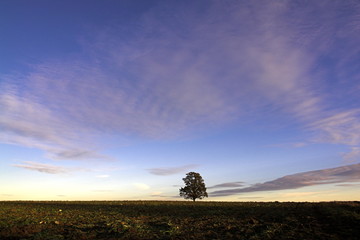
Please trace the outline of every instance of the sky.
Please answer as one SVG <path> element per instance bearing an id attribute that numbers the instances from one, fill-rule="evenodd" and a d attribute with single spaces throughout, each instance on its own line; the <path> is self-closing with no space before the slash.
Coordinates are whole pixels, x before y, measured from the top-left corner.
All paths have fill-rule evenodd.
<path id="1" fill-rule="evenodd" d="M 105 0 L 52 0 L 1 0 L 0 5 L 0 200 L 180 200 L 179 191 L 186 173 L 192 171 L 200 173 L 206 185 L 210 201 L 351 201 L 360 199 L 360 2 L 355 0 L 313 1 L 241 1 Z"/>

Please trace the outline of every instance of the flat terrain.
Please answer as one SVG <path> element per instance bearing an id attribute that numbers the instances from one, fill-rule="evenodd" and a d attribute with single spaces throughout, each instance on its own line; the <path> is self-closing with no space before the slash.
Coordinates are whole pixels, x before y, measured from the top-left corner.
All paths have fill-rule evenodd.
<path id="1" fill-rule="evenodd" d="M 221 202 L 145 201 L 107 201 L 79 202 L 65 201 L 27 202 L 18 201 L 14 202 L 0 202 L 0 240 L 21 239 L 44 239 L 48 240 L 63 239 L 87 240 L 92 239 L 247 239 L 327 239 L 360 239 L 360 202 L 343 202 L 301 203 L 293 202 L 285 203 L 271 202 L 267 203 L 249 202 L 239 202 L 235 203 Z"/>

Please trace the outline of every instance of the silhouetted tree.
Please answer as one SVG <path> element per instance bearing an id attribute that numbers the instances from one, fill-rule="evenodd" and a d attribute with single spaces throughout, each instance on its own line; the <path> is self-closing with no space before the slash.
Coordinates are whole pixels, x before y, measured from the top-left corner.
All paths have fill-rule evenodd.
<path id="1" fill-rule="evenodd" d="M 183 178 L 184 184 L 185 182 L 185 187 L 183 187 L 179 189 L 180 193 L 180 196 L 184 197 L 186 199 L 192 199 L 194 202 L 197 198 L 201 199 L 208 196 L 205 185 L 204 181 L 200 174 L 195 172 L 190 172 L 188 173 L 187 173 L 185 178 Z"/>

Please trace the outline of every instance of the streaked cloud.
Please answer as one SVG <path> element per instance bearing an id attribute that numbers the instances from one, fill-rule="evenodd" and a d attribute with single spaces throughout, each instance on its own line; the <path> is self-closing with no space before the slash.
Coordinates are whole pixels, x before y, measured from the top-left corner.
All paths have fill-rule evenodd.
<path id="1" fill-rule="evenodd" d="M 356 182 L 360 181 L 360 164 L 354 164 L 345 166 L 314 171 L 305 172 L 286 176 L 270 181 L 262 183 L 258 183 L 253 185 L 249 187 L 241 188 L 236 188 L 224 190 L 214 191 L 208 195 L 215 196 L 228 196 L 243 193 L 263 191 L 274 191 L 292 189 L 297 189 L 302 187 L 318 185 L 339 183 Z"/>
<path id="2" fill-rule="evenodd" d="M 0 125 L 3 132 L 0 137 L 1 143 L 21 145 L 28 147 L 33 147 L 41 149 L 47 152 L 47 157 L 54 159 L 61 160 L 65 159 L 70 160 L 95 159 L 111 159 L 110 157 L 100 154 L 95 151 L 89 149 L 89 147 L 93 147 L 91 143 L 87 143 L 82 137 L 86 138 L 90 136 L 81 131 L 82 127 L 75 127 L 70 120 L 63 117 L 60 112 L 52 111 L 48 106 L 38 103 L 30 97 L 19 96 L 14 89 L 6 94 L 0 94 L 0 106 L 2 109 L 0 116 Z"/>
<path id="3" fill-rule="evenodd" d="M 356 162 L 359 158 L 360 160 L 360 147 L 351 147 L 350 150 L 351 148 L 350 152 L 348 152 L 344 154 L 343 155 L 344 160 L 349 163 L 352 162 Z"/>
<path id="4" fill-rule="evenodd" d="M 338 184 L 335 186 L 346 187 L 360 187 L 360 184 L 354 184 L 348 183 L 350 184 Z"/>
<path id="5" fill-rule="evenodd" d="M 49 153 L 50 158 L 61 160 L 65 159 L 76 160 L 81 160 L 88 159 L 86 160 L 93 159 L 105 159 L 110 160 L 111 158 L 107 156 L 100 154 L 95 151 L 84 149 L 75 149 L 67 148 L 69 149 L 58 150 L 54 150 L 50 149 L 48 150 L 50 154 Z"/>
<path id="6" fill-rule="evenodd" d="M 332 143 L 339 144 L 346 144 L 352 146 L 360 144 L 360 109 L 353 109 L 350 110 L 334 114 L 329 117 L 325 118 L 313 123 L 313 127 L 323 132 L 323 136 L 320 140 Z"/>
<path id="7" fill-rule="evenodd" d="M 40 163 L 28 161 L 25 161 L 21 164 L 15 164 L 12 166 L 16 167 L 39 172 L 51 174 L 62 174 L 69 173 L 75 170 L 63 167 L 47 164 Z"/>
<path id="8" fill-rule="evenodd" d="M 152 8 L 135 23 L 141 31 L 137 32 L 130 28 L 115 26 L 94 30 L 88 40 L 81 42 L 84 51 L 62 59 L 48 59 L 42 63 L 32 65 L 32 69 L 28 73 L 1 76 L 0 113 L 1 142 L 39 148 L 46 152 L 47 158 L 80 160 L 89 159 L 105 160 L 110 158 L 97 150 L 102 138 L 109 134 L 155 139 L 172 139 L 216 126 L 258 118 L 266 122 L 270 113 L 283 114 L 302 126 L 304 131 L 313 131 L 315 142 L 334 143 L 358 147 L 360 143 L 359 106 L 353 103 L 351 109 L 337 96 L 328 96 L 329 86 L 322 79 L 328 76 L 334 76 L 331 81 L 341 96 L 346 95 L 349 100 L 357 99 L 355 76 L 347 76 L 348 69 L 358 65 L 358 57 L 360 37 L 358 30 L 359 14 L 355 11 L 339 16 L 338 8 L 360 9 L 358 4 L 351 2 L 347 3 L 328 1 L 319 1 L 310 5 L 290 2 L 270 2 L 254 1 L 247 3 L 236 1 L 225 4 L 215 1 L 206 5 L 201 12 L 180 4 L 176 17 L 157 14 L 173 10 L 173 6 L 166 4 Z M 156 175 L 171 175 L 183 170 L 175 168 L 155 168 L 148 171 Z M 322 66 L 317 63 L 324 58 L 328 66 Z M 335 103 L 342 107 L 329 110 Z M 344 157 L 349 158 L 357 151 L 353 151 Z M 337 75 L 332 74 L 335 68 Z"/>
<path id="9" fill-rule="evenodd" d="M 220 188 L 227 188 L 240 187 L 244 186 L 244 182 L 227 182 L 229 183 L 224 183 L 215 185 L 210 187 L 207 187 L 207 189 Z"/>
<path id="10" fill-rule="evenodd" d="M 155 168 L 147 169 L 148 172 L 155 175 L 164 176 L 172 175 L 180 173 L 185 173 L 190 170 L 198 167 L 200 165 L 193 164 L 188 165 L 175 167 L 163 168 Z"/>

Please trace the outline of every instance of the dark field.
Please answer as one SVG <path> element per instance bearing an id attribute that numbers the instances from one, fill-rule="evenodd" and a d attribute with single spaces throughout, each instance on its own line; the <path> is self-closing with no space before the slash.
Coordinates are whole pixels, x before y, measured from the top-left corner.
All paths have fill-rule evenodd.
<path id="1" fill-rule="evenodd" d="M 267 203 L 248 202 L 244 203 L 210 202 L 133 201 L 83 202 L 0 202 L 0 240 L 21 239 L 44 239 L 48 240 L 63 239 L 153 239 L 253 239 L 337 239 L 341 240 L 360 239 L 360 202 L 289 203 L 279 203 L 275 202 Z"/>

